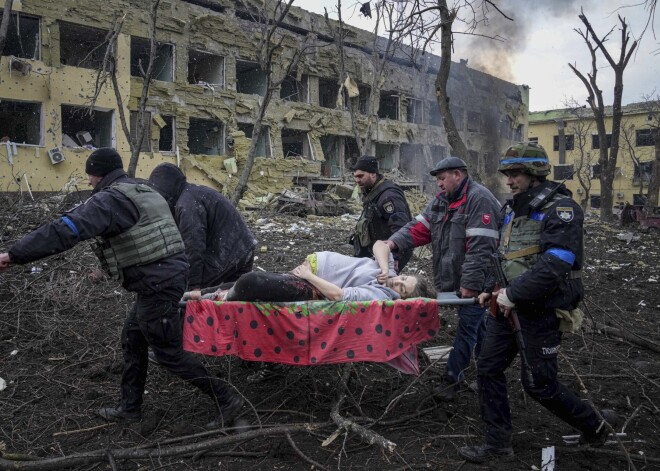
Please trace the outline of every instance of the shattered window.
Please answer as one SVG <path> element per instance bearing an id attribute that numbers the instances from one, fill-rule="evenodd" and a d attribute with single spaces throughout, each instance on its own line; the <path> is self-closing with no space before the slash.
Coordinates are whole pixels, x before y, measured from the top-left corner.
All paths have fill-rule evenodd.
<path id="1" fill-rule="evenodd" d="M 153 79 L 168 82 L 173 82 L 174 46 L 170 44 L 156 43 L 156 53 L 153 64 Z M 147 71 L 149 63 L 151 51 L 151 40 L 139 37 L 131 36 L 131 76 L 138 77 L 144 77 Z"/>
<path id="2" fill-rule="evenodd" d="M 266 126 L 262 126 L 262 130 L 259 137 L 255 151 L 255 157 L 264 157 L 268 158 L 272 157 L 270 133 L 270 127 Z M 238 123 L 238 129 L 244 132 L 247 139 L 252 139 L 253 133 L 254 125 L 250 123 Z"/>
<path id="3" fill-rule="evenodd" d="M 336 108 L 336 104 L 339 87 L 336 80 L 321 78 L 319 78 L 319 106 L 333 109 Z"/>
<path id="4" fill-rule="evenodd" d="M 288 158 L 307 159 L 314 160 L 313 152 L 310 144 L 308 132 L 290 129 L 282 129 L 281 135 L 282 143 L 282 147 L 284 158 Z"/>
<path id="5" fill-rule="evenodd" d="M 208 85 L 214 87 L 224 88 L 224 57 L 211 53 L 190 49 L 188 55 L 188 83 L 193 84 Z"/>
<path id="6" fill-rule="evenodd" d="M 77 106 L 73 105 L 61 105 L 62 137 L 62 145 L 65 147 L 82 147 L 89 148 L 114 147 L 113 122 L 114 111 L 110 110 L 94 109 L 91 113 L 88 107 Z"/>
<path id="7" fill-rule="evenodd" d="M 601 196 L 599 195 L 592 195 L 594 194 L 590 195 L 590 204 L 591 208 L 596 209 L 597 209 L 601 207 Z"/>
<path id="8" fill-rule="evenodd" d="M 408 144 L 404 143 L 400 145 L 400 169 L 406 176 L 414 178 L 422 176 L 426 172 L 426 168 L 423 145 L 417 144 Z"/>
<path id="9" fill-rule="evenodd" d="M 567 134 L 564 136 L 565 140 L 565 150 L 574 150 L 574 135 L 572 134 Z M 558 151 L 560 150 L 559 145 L 559 135 L 555 135 L 554 137 L 553 135 L 553 149 L 554 151 Z"/>
<path id="10" fill-rule="evenodd" d="M 420 100 L 412 98 L 408 98 L 407 111 L 407 122 L 417 124 L 423 124 L 423 102 Z"/>
<path id="11" fill-rule="evenodd" d="M 65 22 L 59 22 L 60 36 L 60 63 L 63 65 L 92 69 L 101 69 L 102 67 L 107 47 L 106 38 L 109 31 Z"/>
<path id="12" fill-rule="evenodd" d="M 42 145 L 41 132 L 41 123 L 42 103 L 18 101 L 3 99 L 0 102 L 0 138 L 4 141 L 14 142 L 19 144 Z"/>
<path id="13" fill-rule="evenodd" d="M 144 132 L 144 137 L 141 143 L 140 152 L 151 152 L 151 113 L 146 111 L 143 115 Z M 133 142 L 137 139 L 138 123 L 138 111 L 130 111 L 130 135 Z"/>
<path id="14" fill-rule="evenodd" d="M 162 152 L 175 152 L 175 120 L 173 116 L 162 115 L 160 117 L 165 124 L 161 127 L 161 123 L 157 123 L 160 128 L 160 135 L 158 141 L 158 150 Z"/>
<path id="15" fill-rule="evenodd" d="M 325 136 L 321 136 L 320 141 L 325 159 L 321 167 L 321 175 L 325 177 L 340 177 L 342 174 L 342 167 L 340 164 L 340 159 L 344 156 L 343 137 L 334 135 L 327 135 Z"/>
<path id="16" fill-rule="evenodd" d="M 281 84 L 280 94 L 280 98 L 285 101 L 298 102 L 302 102 L 306 103 L 309 102 L 308 95 L 308 75 L 302 75 L 300 80 L 297 80 L 295 76 L 288 75 Z"/>
<path id="17" fill-rule="evenodd" d="M 655 146 L 655 141 L 653 137 L 650 129 L 643 129 L 639 130 L 636 130 L 636 147 L 647 146 Z"/>
<path id="18" fill-rule="evenodd" d="M 390 171 L 394 169 L 394 162 L 395 146 L 392 144 L 376 143 L 376 156 L 378 160 L 379 164 L 379 172 Z"/>
<path id="19" fill-rule="evenodd" d="M 189 121 L 188 134 L 188 146 L 190 154 L 211 155 L 223 155 L 225 151 L 224 146 L 224 125 L 221 121 L 198 118 L 191 117 Z"/>
<path id="20" fill-rule="evenodd" d="M 39 18 L 25 15 L 19 12 L 12 12 L 11 14 L 4 47 L 2 54 L 4 56 L 14 56 L 19 58 L 32 59 L 40 59 L 40 35 Z M 4 13 L 0 10 L 0 20 Z"/>
<path id="21" fill-rule="evenodd" d="M 600 164 L 595 164 L 591 166 L 591 178 L 594 179 L 599 179 L 601 175 L 601 168 L 602 168 Z"/>
<path id="22" fill-rule="evenodd" d="M 380 101 L 378 115 L 381 118 L 385 119 L 398 120 L 399 118 L 399 109 L 400 97 L 398 93 L 392 92 L 381 92 L 380 97 Z"/>
<path id="23" fill-rule="evenodd" d="M 265 96 L 267 79 L 265 72 L 263 71 L 258 63 L 241 60 L 236 60 L 236 90 L 238 93 L 253 94 L 261 96 Z"/>

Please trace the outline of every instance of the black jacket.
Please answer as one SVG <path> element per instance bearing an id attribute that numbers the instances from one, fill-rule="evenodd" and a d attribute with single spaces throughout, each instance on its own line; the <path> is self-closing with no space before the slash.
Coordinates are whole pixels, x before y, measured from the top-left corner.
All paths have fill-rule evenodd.
<path id="1" fill-rule="evenodd" d="M 539 243 L 540 247 L 540 254 L 535 264 L 522 274 L 514 279 L 507 289 L 508 298 L 517 305 L 521 312 L 533 315 L 553 308 L 574 309 L 583 298 L 584 292 L 581 278 L 570 278 L 571 271 L 576 272 L 582 269 L 584 253 L 583 246 L 583 228 L 584 216 L 581 207 L 572 199 L 570 191 L 561 185 L 556 195 L 563 196 L 548 208 L 543 210 L 542 226 Z M 531 214 L 529 204 L 536 195 L 549 185 L 558 185 L 558 183 L 547 181 L 507 202 L 503 209 L 503 215 L 509 205 L 516 215 Z M 574 258 L 571 264 L 552 253 L 559 251 L 572 254 Z"/>
<path id="2" fill-rule="evenodd" d="M 123 169 L 117 169 L 106 175 L 93 191 L 89 199 L 66 213 L 55 221 L 45 224 L 16 242 L 9 251 L 12 261 L 19 264 L 25 264 L 52 255 L 66 251 L 82 241 L 96 237 L 109 238 L 128 230 L 138 222 L 139 214 L 134 204 L 122 193 L 110 187 L 113 183 L 124 182 L 128 183 L 136 182 L 127 176 Z M 123 285 L 127 290 L 143 294 L 148 294 L 161 291 L 186 274 L 188 267 L 185 254 L 181 252 L 149 264 L 125 268 Z"/>
<path id="3" fill-rule="evenodd" d="M 165 197 L 172 210 L 174 218 L 181 233 L 190 265 L 190 273 L 188 285 L 191 289 L 201 288 L 218 284 L 222 278 L 222 274 L 229 271 L 252 254 L 257 242 L 238 211 L 222 194 L 212 188 L 188 183 L 180 169 L 173 165 L 166 164 L 158 166 L 149 179 L 150 184 Z"/>

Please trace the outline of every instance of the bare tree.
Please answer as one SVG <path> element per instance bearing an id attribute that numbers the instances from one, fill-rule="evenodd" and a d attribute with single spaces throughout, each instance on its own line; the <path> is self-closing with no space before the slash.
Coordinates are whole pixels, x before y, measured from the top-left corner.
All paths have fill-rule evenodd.
<path id="1" fill-rule="evenodd" d="M 599 162 L 601 170 L 600 178 L 601 188 L 601 220 L 607 221 L 613 219 L 613 182 L 615 175 L 619 145 L 621 120 L 623 115 L 622 108 L 623 74 L 633 53 L 637 46 L 637 41 L 630 42 L 630 36 L 627 23 L 624 18 L 618 16 L 621 27 L 621 46 L 618 59 L 615 60 L 605 46 L 606 41 L 614 29 L 614 27 L 606 34 L 602 38 L 597 35 L 583 11 L 579 17 L 585 27 L 584 31 L 580 29 L 575 30 L 584 40 L 591 54 L 591 71 L 587 73 L 587 77 L 578 70 L 576 65 L 568 64 L 585 86 L 588 93 L 587 101 L 592 109 L 598 133 L 599 145 Z M 603 100 L 602 92 L 597 83 L 597 56 L 598 50 L 604 56 L 614 73 L 615 79 L 612 110 L 612 121 L 611 144 L 608 149 L 607 131 L 605 125 L 605 106 Z"/>
<path id="2" fill-rule="evenodd" d="M 298 48 L 294 50 L 291 58 L 284 60 L 282 54 L 282 43 L 289 35 L 281 33 L 281 27 L 288 15 L 291 6 L 294 0 L 264 0 L 262 7 L 258 11 L 249 7 L 245 2 L 241 0 L 244 7 L 252 16 L 259 29 L 258 60 L 261 70 L 265 73 L 266 79 L 265 95 L 261 98 L 256 119 L 253 126 L 252 138 L 245 165 L 237 186 L 231 199 L 233 204 L 237 205 L 247 189 L 247 184 L 254 164 L 255 154 L 260 137 L 265 128 L 263 122 L 274 92 L 278 90 L 285 78 L 294 71 L 310 46 L 314 37 L 310 32 L 303 41 L 299 43 Z"/>
<path id="3" fill-rule="evenodd" d="M 568 133 L 573 135 L 573 149 L 572 154 L 575 173 L 583 193 L 579 198 L 580 205 L 584 210 L 588 206 L 592 184 L 593 166 L 595 159 L 589 151 L 590 145 L 591 132 L 593 123 L 591 116 L 587 116 L 589 113 L 585 106 L 580 106 L 575 99 L 571 99 L 566 104 L 572 118 L 567 127 Z"/>
<path id="4" fill-rule="evenodd" d="M 4 52 L 4 48 L 12 11 L 13 0 L 5 0 L 5 6 L 2 15 L 2 19 L 0 22 L 0 56 Z"/>
<path id="5" fill-rule="evenodd" d="M 367 55 L 372 67 L 371 79 L 368 84 L 368 94 L 365 107 L 366 121 L 360 119 L 360 91 L 356 96 L 352 96 L 346 89 L 346 84 L 352 80 L 347 69 L 345 42 L 346 31 L 342 16 L 342 5 L 341 0 L 337 0 L 338 23 L 336 27 L 330 20 L 326 9 L 325 16 L 326 24 L 334 40 L 338 55 L 337 72 L 340 95 L 337 101 L 348 109 L 351 119 L 352 129 L 360 154 L 363 155 L 371 152 L 373 135 L 374 130 L 377 125 L 381 91 L 385 82 L 386 69 L 392 58 L 401 50 L 404 39 L 409 39 L 408 47 L 412 50 L 415 41 L 410 41 L 411 33 L 415 28 L 416 17 L 406 14 L 401 10 L 397 11 L 395 4 L 382 0 L 374 2 L 376 21 L 373 32 L 373 40 Z M 383 29 L 386 34 L 385 40 L 379 36 Z"/>
<path id="6" fill-rule="evenodd" d="M 126 14 L 114 18 L 112 26 L 105 39 L 106 49 L 103 64 L 97 75 L 95 88 L 88 107 L 90 113 L 92 112 L 99 95 L 110 79 L 115 95 L 121 126 L 130 148 L 131 154 L 127 171 L 129 177 L 135 177 L 140 152 L 149 122 L 145 122 L 146 107 L 151 83 L 153 77 L 155 60 L 157 56 L 159 43 L 156 38 L 158 9 L 161 0 L 151 0 L 149 28 L 150 44 L 149 59 L 146 72 L 140 63 L 140 69 L 143 79 L 142 89 L 137 108 L 137 116 L 135 125 L 136 131 L 134 136 L 131 135 L 128 121 L 124 112 L 124 99 L 122 98 L 117 77 L 117 61 L 116 40 L 122 29 Z"/>

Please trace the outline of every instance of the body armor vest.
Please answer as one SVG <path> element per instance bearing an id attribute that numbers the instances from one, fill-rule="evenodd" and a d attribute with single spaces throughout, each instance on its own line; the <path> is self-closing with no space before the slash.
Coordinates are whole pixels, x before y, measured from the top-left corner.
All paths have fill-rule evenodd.
<path id="1" fill-rule="evenodd" d="M 123 269 L 134 266 L 147 264 L 177 253 L 184 251 L 184 245 L 180 234 L 166 202 L 155 190 L 144 184 L 127 183 L 119 183 L 110 187 L 121 192 L 135 205 L 139 213 L 139 221 L 127 231 L 113 237 L 100 239 L 96 254 L 99 258 L 104 269 L 113 279 L 123 281 Z"/>
<path id="2" fill-rule="evenodd" d="M 363 201 L 364 209 L 356 225 L 355 233 L 361 247 L 371 247 L 375 241 L 387 239 L 391 234 L 386 221 L 380 221 L 381 213 L 376 203 L 381 194 L 388 189 L 393 189 L 400 191 L 399 187 L 389 180 L 381 179 L 368 194 Z"/>
<path id="3" fill-rule="evenodd" d="M 528 270 L 536 263 L 541 250 L 539 245 L 543 220 L 546 216 L 546 211 L 557 201 L 565 197 L 557 194 L 544 204 L 540 211 L 532 211 L 529 215 L 516 216 L 511 207 L 507 207 L 500 236 L 500 245 L 498 250 L 502 256 L 502 268 L 506 277 L 509 282 Z"/>

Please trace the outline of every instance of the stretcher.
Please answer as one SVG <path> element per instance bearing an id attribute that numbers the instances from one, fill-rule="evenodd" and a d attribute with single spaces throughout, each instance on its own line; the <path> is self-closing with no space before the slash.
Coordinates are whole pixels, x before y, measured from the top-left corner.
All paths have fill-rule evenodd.
<path id="1" fill-rule="evenodd" d="M 451 293 L 442 293 L 437 299 L 417 298 L 407 300 L 350 302 L 340 301 L 313 301 L 293 303 L 279 303 L 201 300 L 185 302 L 184 337 L 184 349 L 190 352 L 211 356 L 234 355 L 246 360 L 296 365 L 311 365 L 369 361 L 387 363 L 405 373 L 419 374 L 416 345 L 435 337 L 439 329 L 439 305 L 474 304 L 474 298 L 462 299 Z"/>

